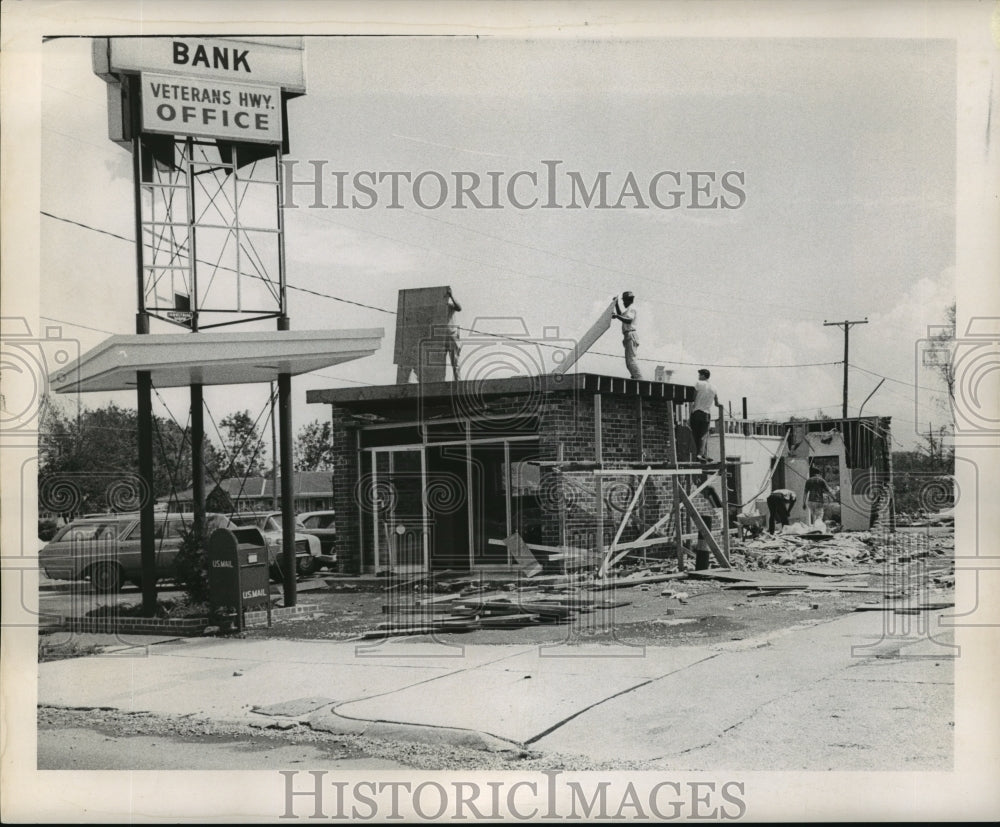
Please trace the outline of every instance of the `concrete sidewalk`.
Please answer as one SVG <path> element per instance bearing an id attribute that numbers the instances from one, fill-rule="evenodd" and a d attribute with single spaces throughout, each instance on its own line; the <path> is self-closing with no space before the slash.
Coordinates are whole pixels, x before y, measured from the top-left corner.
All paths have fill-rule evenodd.
<path id="1" fill-rule="evenodd" d="M 936 611 L 911 617 L 911 634 L 884 637 L 882 613 L 864 612 L 758 639 L 717 646 L 621 647 L 592 645 L 516 646 L 463 645 L 457 635 L 446 644 L 412 638 L 370 643 L 271 640 L 177 639 L 146 647 L 125 641 L 107 654 L 40 664 L 38 701 L 41 705 L 109 708 L 224 720 L 266 726 L 297 720 L 323 731 L 464 745 L 484 749 L 531 749 L 581 755 L 597 760 L 631 760 L 680 769 L 717 768 L 719 763 L 743 769 L 949 769 L 952 763 L 953 667 L 949 633 L 917 634 L 917 629 L 939 630 Z"/>

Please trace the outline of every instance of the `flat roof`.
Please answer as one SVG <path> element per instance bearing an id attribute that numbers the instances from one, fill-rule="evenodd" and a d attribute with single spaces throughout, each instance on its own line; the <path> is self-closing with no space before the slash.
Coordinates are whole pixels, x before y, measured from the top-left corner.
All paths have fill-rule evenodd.
<path id="1" fill-rule="evenodd" d="M 371 355 L 380 347 L 384 328 L 338 330 L 207 332 L 168 334 L 113 335 L 74 362 L 52 372 L 48 380 L 57 393 L 125 390 L 135 387 L 137 371 L 150 371 L 154 387 L 177 387 L 195 384 L 212 385 L 263 383 L 274 381 L 283 373 L 298 375 Z"/>
<path id="2" fill-rule="evenodd" d="M 307 403 L 325 403 L 352 408 L 360 408 L 388 403 L 405 403 L 409 401 L 443 399 L 459 396 L 474 399 L 491 396 L 568 392 L 598 393 L 611 395 L 670 399 L 678 404 L 693 401 L 695 390 L 693 386 L 623 378 L 586 373 L 553 375 L 549 374 L 492 379 L 386 385 L 344 388 L 307 390 Z"/>

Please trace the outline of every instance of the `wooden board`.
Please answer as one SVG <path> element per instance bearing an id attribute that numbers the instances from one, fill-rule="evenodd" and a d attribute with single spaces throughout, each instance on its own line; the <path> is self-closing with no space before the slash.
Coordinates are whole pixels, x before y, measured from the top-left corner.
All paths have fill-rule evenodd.
<path id="1" fill-rule="evenodd" d="M 759 581 L 755 582 L 732 583 L 723 587 L 724 590 L 739 590 L 756 589 L 776 591 L 787 590 L 800 590 L 816 592 L 832 592 L 882 594 L 886 593 L 885 589 L 863 586 L 839 585 L 822 585 L 805 581 L 786 582 Z"/>
<path id="2" fill-rule="evenodd" d="M 604 590 L 616 588 L 626 588 L 669 581 L 686 577 L 689 572 L 675 572 L 670 574 L 656 575 L 648 577 L 631 579 L 621 578 L 610 580 L 595 581 L 594 583 L 590 584 L 590 588 L 596 590 Z"/>
<path id="3" fill-rule="evenodd" d="M 699 579 L 717 580 L 739 582 L 753 582 L 762 580 L 761 576 L 746 572 L 742 572 L 730 569 L 706 569 L 687 572 L 688 576 Z"/>
<path id="4" fill-rule="evenodd" d="M 538 620 L 538 616 L 533 614 L 519 614 L 515 615 L 504 615 L 493 617 L 484 617 L 479 620 L 481 628 L 514 628 L 527 625 L 537 624 Z"/>
<path id="5" fill-rule="evenodd" d="M 543 567 L 536 558 L 517 532 L 515 532 L 504 540 L 508 552 L 517 562 L 522 574 L 529 578 L 533 577 L 541 572 Z"/>
<path id="6" fill-rule="evenodd" d="M 762 581 L 733 582 L 723 586 L 723 590 L 744 590 L 755 589 L 776 591 L 789 590 L 810 590 L 811 585 L 809 581 Z"/>
<path id="7" fill-rule="evenodd" d="M 824 577 L 844 577 L 875 574 L 879 572 L 868 569 L 855 568 L 853 569 L 839 569 L 833 566 L 811 565 L 797 565 L 787 567 L 789 571 L 815 576 Z"/>
<path id="8" fill-rule="evenodd" d="M 463 601 L 466 602 L 483 600 L 481 599 L 507 597 L 511 592 L 491 591 L 479 593 L 462 595 L 458 593 L 454 593 L 435 597 L 419 599 L 418 603 L 422 605 L 427 604 L 432 604 Z"/>
<path id="9" fill-rule="evenodd" d="M 421 382 L 444 381 L 446 372 L 445 361 L 445 351 L 442 338 L 437 332 L 448 323 L 447 286 L 399 290 L 394 349 L 394 363 L 404 370 L 411 368 L 416 371 Z"/>
<path id="10" fill-rule="evenodd" d="M 578 361 L 580 357 L 586 353 L 610 327 L 613 320 L 614 301 L 613 299 L 588 331 L 577 341 L 575 346 L 553 370 L 553 374 L 563 374 Z"/>

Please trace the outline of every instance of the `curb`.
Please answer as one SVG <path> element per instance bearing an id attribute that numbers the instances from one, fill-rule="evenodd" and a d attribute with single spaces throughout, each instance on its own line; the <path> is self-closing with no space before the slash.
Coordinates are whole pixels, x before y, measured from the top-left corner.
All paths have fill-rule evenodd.
<path id="1" fill-rule="evenodd" d="M 360 735 L 373 738 L 431 744 L 445 744 L 489 752 L 524 751 L 523 744 L 503 739 L 480 731 L 430 725 L 422 725 L 346 718 L 332 711 L 325 711 L 314 715 L 302 721 L 312 729 L 333 734 Z"/>
<path id="2" fill-rule="evenodd" d="M 90 587 L 89 581 L 70 581 L 66 582 L 56 582 L 37 585 L 39 592 L 61 592 L 82 591 Z"/>
<path id="3" fill-rule="evenodd" d="M 82 617 L 47 615 L 48 622 L 41 627 L 48 631 L 64 631 L 116 634 L 126 633 L 154 635 L 165 635 L 175 637 L 193 637 L 202 636 L 207 628 L 214 625 L 207 617 L 161 618 L 128 617 L 118 616 Z M 299 604 L 293 607 L 277 607 L 272 609 L 272 620 L 279 620 L 289 617 L 315 613 L 319 610 L 317 604 Z M 245 628 L 266 627 L 267 610 L 245 612 Z"/>

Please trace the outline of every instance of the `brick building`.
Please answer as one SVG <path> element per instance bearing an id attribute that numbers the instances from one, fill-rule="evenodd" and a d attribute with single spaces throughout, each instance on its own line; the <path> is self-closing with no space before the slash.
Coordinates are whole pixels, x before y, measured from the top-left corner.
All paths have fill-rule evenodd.
<path id="1" fill-rule="evenodd" d="M 455 382 L 440 382 L 308 391 L 307 402 L 329 404 L 333 427 L 334 504 L 338 517 L 338 553 L 345 572 L 418 569 L 486 569 L 512 565 L 504 539 L 517 531 L 540 557 L 561 547 L 594 548 L 599 532 L 606 545 L 613 539 L 635 491 L 637 476 L 612 472 L 671 463 L 670 421 L 687 421 L 686 405 L 693 400 L 694 387 L 589 374 L 566 374 Z M 670 478 L 660 478 L 647 485 L 619 539 L 624 542 L 661 516 L 670 496 Z M 597 508 L 599 495 L 606 507 Z"/>

